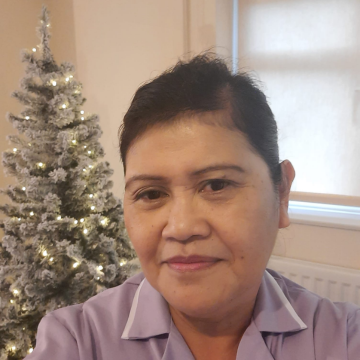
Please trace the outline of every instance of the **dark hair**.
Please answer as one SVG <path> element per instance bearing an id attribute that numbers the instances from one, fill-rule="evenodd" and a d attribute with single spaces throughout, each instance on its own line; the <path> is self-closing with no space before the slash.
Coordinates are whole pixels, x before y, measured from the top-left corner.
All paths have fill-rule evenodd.
<path id="1" fill-rule="evenodd" d="M 167 70 L 158 77 L 143 85 L 136 91 L 135 95 L 119 129 L 120 152 L 125 174 L 126 172 L 126 154 L 133 141 L 139 137 L 150 128 L 158 124 L 169 124 L 179 120 L 184 114 L 195 114 L 220 110 L 228 110 L 233 123 L 225 126 L 240 130 L 250 143 L 250 148 L 266 162 L 275 192 L 278 196 L 278 186 L 281 182 L 281 167 L 279 163 L 279 156 L 277 126 L 275 119 L 264 94 L 253 79 L 246 72 L 232 74 L 224 60 L 209 52 L 195 57 L 189 61 L 180 61 L 173 67 Z"/>

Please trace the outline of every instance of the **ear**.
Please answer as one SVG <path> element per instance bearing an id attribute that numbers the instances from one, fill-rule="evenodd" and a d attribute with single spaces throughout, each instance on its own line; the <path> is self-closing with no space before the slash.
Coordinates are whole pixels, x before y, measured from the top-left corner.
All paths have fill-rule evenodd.
<path id="1" fill-rule="evenodd" d="M 289 198 L 291 186 L 295 177 L 295 172 L 294 168 L 289 160 L 285 160 L 281 163 L 282 175 L 282 180 L 279 189 L 279 223 L 278 228 L 287 228 L 290 224 L 290 220 L 288 214 L 288 210 Z"/>

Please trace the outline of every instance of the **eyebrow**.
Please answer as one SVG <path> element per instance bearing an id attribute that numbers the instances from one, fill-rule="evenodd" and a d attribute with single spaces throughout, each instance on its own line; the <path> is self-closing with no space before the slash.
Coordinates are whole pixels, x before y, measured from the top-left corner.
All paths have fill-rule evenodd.
<path id="1" fill-rule="evenodd" d="M 190 177 L 194 178 L 209 172 L 220 170 L 234 170 L 241 173 L 245 173 L 246 171 L 241 167 L 236 165 L 228 164 L 216 164 L 204 168 L 202 169 L 196 170 L 191 173 L 190 172 Z M 125 191 L 133 182 L 138 181 L 166 181 L 170 180 L 166 177 L 162 176 L 158 176 L 143 174 L 139 174 L 141 175 L 135 175 L 130 178 L 126 183 L 125 186 Z"/>

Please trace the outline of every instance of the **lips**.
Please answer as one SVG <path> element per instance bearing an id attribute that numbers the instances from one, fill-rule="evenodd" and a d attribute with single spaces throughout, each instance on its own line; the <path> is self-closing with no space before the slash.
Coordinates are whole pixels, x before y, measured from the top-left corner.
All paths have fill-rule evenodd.
<path id="1" fill-rule="evenodd" d="M 181 273 L 185 272 L 201 270 L 211 268 L 220 261 L 220 259 L 212 257 L 196 255 L 192 255 L 187 257 L 181 256 L 176 256 L 168 259 L 166 262 L 170 269 L 174 270 Z"/>

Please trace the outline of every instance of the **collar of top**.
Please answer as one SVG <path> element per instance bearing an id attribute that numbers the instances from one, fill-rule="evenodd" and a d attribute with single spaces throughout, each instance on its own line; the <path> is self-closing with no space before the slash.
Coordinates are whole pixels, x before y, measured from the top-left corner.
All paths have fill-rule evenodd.
<path id="1" fill-rule="evenodd" d="M 139 285 L 134 297 L 126 325 L 121 337 L 123 339 L 143 339 L 153 337 L 165 333 L 169 334 L 172 327 L 172 321 L 170 312 L 166 301 L 161 294 L 150 285 L 145 277 Z M 299 331 L 308 328 L 297 314 L 274 277 L 266 270 L 265 270 L 257 296 L 253 314 L 252 320 L 259 332 L 273 332 L 278 333 Z"/>

